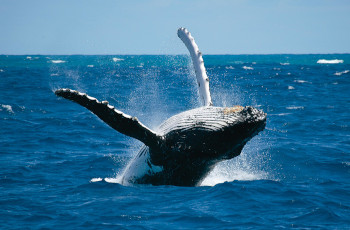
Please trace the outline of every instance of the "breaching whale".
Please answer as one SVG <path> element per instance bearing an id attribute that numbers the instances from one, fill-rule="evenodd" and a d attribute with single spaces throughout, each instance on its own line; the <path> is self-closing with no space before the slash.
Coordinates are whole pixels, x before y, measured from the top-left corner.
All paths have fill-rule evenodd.
<path id="1" fill-rule="evenodd" d="M 100 101 L 84 93 L 69 89 L 59 89 L 55 91 L 56 95 L 73 101 L 85 107 L 114 129 L 123 134 L 140 140 L 144 145 L 135 157 L 130 161 L 121 177 L 121 184 L 137 183 L 142 184 L 188 186 L 198 186 L 214 167 L 218 163 L 238 156 L 247 142 L 265 128 L 266 120 L 266 113 L 250 106 L 236 106 L 229 108 L 212 106 L 209 88 L 209 82 L 204 65 L 202 55 L 189 31 L 184 28 L 178 28 L 178 35 L 189 50 L 195 70 L 200 96 L 203 103 L 202 107 L 186 111 L 175 115 L 163 122 L 155 132 L 144 125 L 135 117 L 127 115 L 116 109 L 106 101 Z"/>

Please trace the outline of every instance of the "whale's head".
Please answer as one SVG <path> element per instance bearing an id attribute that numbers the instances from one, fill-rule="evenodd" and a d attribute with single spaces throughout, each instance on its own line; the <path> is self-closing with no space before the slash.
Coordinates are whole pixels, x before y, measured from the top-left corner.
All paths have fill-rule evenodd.
<path id="1" fill-rule="evenodd" d="M 233 158 L 239 155 L 247 142 L 265 128 L 266 120 L 266 113 L 260 110 L 250 106 L 243 107 L 237 106 L 229 108 L 206 106 L 178 114 L 165 121 L 159 128 L 164 139 L 162 152 L 150 147 L 150 152 L 152 163 L 156 165 L 161 165 L 173 175 L 176 175 L 177 181 L 172 184 L 199 184 L 218 162 Z"/>
<path id="2" fill-rule="evenodd" d="M 216 162 L 232 158 L 239 155 L 245 144 L 252 138 L 265 128 L 266 120 L 266 115 L 263 111 L 250 106 L 243 107 L 241 106 L 236 106 L 229 108 L 208 106 L 184 112 L 173 117 L 164 123 L 161 127 L 166 132 L 165 137 L 168 148 L 172 151 L 177 159 L 180 155 L 193 159 L 197 159 L 210 162 Z"/>

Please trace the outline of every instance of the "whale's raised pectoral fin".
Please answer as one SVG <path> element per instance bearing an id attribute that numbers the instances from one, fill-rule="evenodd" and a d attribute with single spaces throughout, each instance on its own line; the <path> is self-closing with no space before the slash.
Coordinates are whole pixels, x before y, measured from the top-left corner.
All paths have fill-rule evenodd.
<path id="1" fill-rule="evenodd" d="M 204 106 L 208 106 L 212 105 L 212 102 L 210 94 L 209 85 L 209 79 L 206 73 L 206 70 L 204 65 L 204 61 L 201 53 L 193 37 L 192 37 L 190 32 L 186 29 L 181 27 L 182 28 L 179 28 L 177 33 L 179 38 L 181 39 L 187 48 L 190 54 L 193 64 L 195 72 L 198 85 L 199 93 L 200 96 L 203 102 Z"/>
<path id="2" fill-rule="evenodd" d="M 55 91 L 56 95 L 70 100 L 75 102 L 81 105 L 89 110 L 97 116 L 111 127 L 121 133 L 126 135 L 137 139 L 141 141 L 146 145 L 154 148 L 159 149 L 162 142 L 162 137 L 158 135 L 140 122 L 136 119 L 138 118 L 127 115 L 120 111 L 119 111 L 105 101 L 100 102 L 95 98 L 91 97 L 86 94 L 74 90 L 68 89 L 60 89 Z"/>

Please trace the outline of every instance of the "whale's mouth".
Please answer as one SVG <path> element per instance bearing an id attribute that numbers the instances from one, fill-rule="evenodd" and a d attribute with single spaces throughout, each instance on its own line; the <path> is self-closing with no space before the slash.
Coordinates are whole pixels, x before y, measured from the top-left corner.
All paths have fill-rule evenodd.
<path id="1" fill-rule="evenodd" d="M 263 112 L 263 111 L 250 106 L 246 106 L 240 113 L 241 115 L 244 119 L 245 126 L 247 127 L 247 141 L 249 140 L 265 129 L 266 124 L 266 120 L 267 114 Z"/>

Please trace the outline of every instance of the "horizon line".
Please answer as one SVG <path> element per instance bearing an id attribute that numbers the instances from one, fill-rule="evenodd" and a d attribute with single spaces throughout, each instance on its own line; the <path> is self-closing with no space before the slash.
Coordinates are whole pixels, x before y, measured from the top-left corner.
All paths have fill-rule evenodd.
<path id="1" fill-rule="evenodd" d="M 124 56 L 185 56 L 190 54 L 178 53 L 180 54 L 35 54 L 25 53 L 23 54 L 0 54 L 0 56 L 29 56 L 27 55 L 36 56 L 111 56 L 115 55 Z M 255 53 L 257 54 L 251 53 L 230 54 L 203 54 L 203 56 L 215 56 L 244 55 L 343 55 L 350 54 L 350 52 L 340 53 L 335 52 L 333 53 Z"/>

